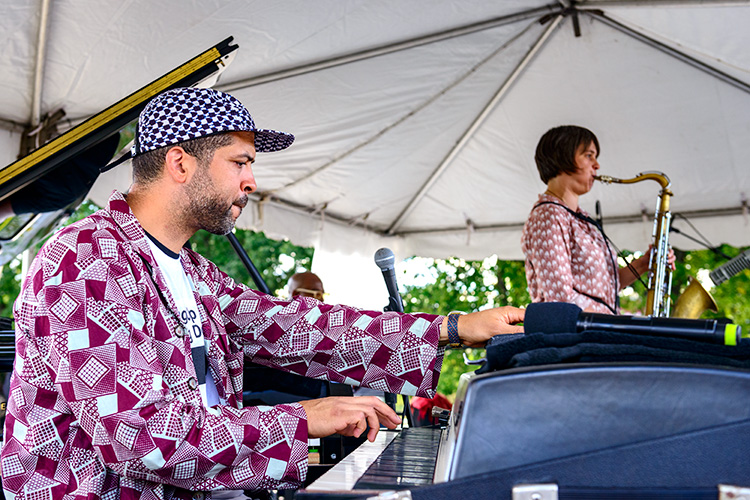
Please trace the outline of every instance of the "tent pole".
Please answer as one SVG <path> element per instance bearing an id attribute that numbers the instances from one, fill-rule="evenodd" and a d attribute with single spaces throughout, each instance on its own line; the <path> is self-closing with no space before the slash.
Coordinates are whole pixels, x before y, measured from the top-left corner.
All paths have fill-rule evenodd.
<path id="1" fill-rule="evenodd" d="M 650 46 L 660 51 L 692 66 L 697 69 L 715 77 L 747 93 L 750 93 L 750 84 L 744 82 L 720 70 L 698 60 L 682 52 L 654 39 L 609 17 L 600 11 L 591 11 L 582 9 L 581 12 Z"/>
<path id="2" fill-rule="evenodd" d="M 17 131 L 22 132 L 25 128 L 25 126 L 19 123 L 13 122 L 15 121 L 0 118 L 0 129 L 7 130 L 13 132 Z"/>
<path id="3" fill-rule="evenodd" d="M 49 8 L 50 0 L 41 0 L 41 6 L 40 19 L 37 43 L 37 52 L 35 60 L 35 66 L 33 84 L 32 108 L 29 122 L 33 128 L 40 123 L 41 109 L 41 99 L 44 69 L 46 54 L 46 42 L 48 30 Z"/>
<path id="4" fill-rule="evenodd" d="M 291 68 L 217 86 L 215 88 L 222 91 L 227 92 L 276 81 L 342 65 L 380 56 L 412 48 L 509 24 L 540 16 L 558 14 L 561 10 L 550 6 L 545 6 L 459 27 L 391 44 L 378 47 Z"/>
<path id="5" fill-rule="evenodd" d="M 425 195 L 429 189 L 443 173 L 496 107 L 516 80 L 545 43 L 551 34 L 560 24 L 564 16 L 560 14 L 548 26 L 534 45 L 527 53 L 491 99 L 434 171 L 416 194 L 410 201 L 387 230 L 386 234 L 393 235 L 403 222 Z"/>

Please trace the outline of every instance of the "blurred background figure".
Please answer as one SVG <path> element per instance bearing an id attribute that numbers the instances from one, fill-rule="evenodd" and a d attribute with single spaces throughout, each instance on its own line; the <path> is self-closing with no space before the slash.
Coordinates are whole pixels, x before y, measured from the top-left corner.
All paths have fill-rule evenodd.
<path id="1" fill-rule="evenodd" d="M 432 409 L 436 407 L 448 410 L 452 410 L 452 404 L 443 394 L 437 393 L 432 399 L 416 396 L 410 397 L 411 403 L 412 423 L 414 427 L 435 425 L 439 424 L 438 418 L 432 416 Z"/>
<path id="2" fill-rule="evenodd" d="M 314 298 L 321 301 L 324 301 L 325 293 L 322 281 L 317 275 L 311 272 L 300 272 L 291 276 L 287 284 L 288 293 L 290 298 L 300 295 Z"/>

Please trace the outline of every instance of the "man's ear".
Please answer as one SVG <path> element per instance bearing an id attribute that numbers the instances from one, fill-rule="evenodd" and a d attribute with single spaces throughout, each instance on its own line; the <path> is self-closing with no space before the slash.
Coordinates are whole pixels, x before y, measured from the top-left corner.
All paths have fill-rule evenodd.
<path id="1" fill-rule="evenodd" d="M 178 183 L 184 183 L 188 181 L 192 175 L 196 164 L 195 158 L 186 153 L 182 147 L 178 146 L 174 146 L 168 150 L 165 156 L 165 174 Z"/>

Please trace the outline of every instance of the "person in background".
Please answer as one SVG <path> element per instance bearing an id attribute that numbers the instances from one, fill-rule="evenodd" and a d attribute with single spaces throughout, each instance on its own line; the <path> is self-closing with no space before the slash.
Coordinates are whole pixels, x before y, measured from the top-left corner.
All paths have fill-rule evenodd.
<path id="1" fill-rule="evenodd" d="M 587 311 L 610 314 L 619 314 L 618 291 L 628 286 L 649 269 L 649 256 L 651 249 L 625 267 L 618 268 L 617 256 L 606 239 L 600 225 L 579 206 L 579 197 L 590 191 L 600 166 L 598 162 L 600 151 L 599 141 L 592 131 L 579 126 L 565 125 L 550 129 L 540 139 L 536 149 L 535 160 L 540 177 L 547 188 L 534 205 L 523 229 L 521 245 L 525 258 L 525 268 L 529 291 L 533 302 L 566 302 L 575 304 Z M 674 253 L 670 251 L 669 264 L 674 266 Z"/>
<path id="2" fill-rule="evenodd" d="M 428 398 L 416 396 L 412 397 L 410 402 L 411 404 L 412 422 L 415 427 L 435 425 L 439 424 L 439 418 L 432 414 L 433 408 L 438 408 L 448 410 L 452 410 L 452 404 L 443 394 L 438 393 L 432 398 Z"/>
<path id="3" fill-rule="evenodd" d="M 291 276 L 287 284 L 288 296 L 292 298 L 300 295 L 314 298 L 323 302 L 325 297 L 325 292 L 322 281 L 315 273 L 309 272 L 300 272 Z"/>
<path id="4" fill-rule="evenodd" d="M 211 498 L 211 491 L 297 488 L 307 477 L 308 439 L 335 434 L 375 438 L 381 424 L 392 429 L 400 422 L 395 412 L 376 397 L 327 397 L 271 406 L 242 406 L 242 377 L 245 360 L 310 377 L 386 388 L 390 392 L 433 397 L 446 345 L 483 346 L 492 336 L 523 331 L 524 310 L 508 306 L 467 314 L 436 315 L 367 311 L 301 296 L 288 300 L 266 295 L 233 280 L 208 260 L 184 245 L 201 228 L 215 234 L 228 234 L 257 186 L 251 169 L 258 153 L 286 149 L 295 139 L 291 134 L 256 127 L 247 109 L 234 97 L 212 89 L 184 88 L 167 91 L 151 99 L 139 117 L 133 154 L 133 183 L 127 193 L 114 192 L 104 209 L 60 230 L 47 241 L 31 265 L 15 303 L 16 357 L 11 380 L 1 460 L 3 489 L 11 498 Z"/>

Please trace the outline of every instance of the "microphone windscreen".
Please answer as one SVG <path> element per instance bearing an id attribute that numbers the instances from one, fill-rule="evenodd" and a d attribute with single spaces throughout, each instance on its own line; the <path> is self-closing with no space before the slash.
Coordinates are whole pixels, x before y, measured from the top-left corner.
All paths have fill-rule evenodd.
<path id="1" fill-rule="evenodd" d="M 555 302 L 530 303 L 526 309 L 524 324 L 524 333 L 563 333 L 576 332 L 578 319 L 582 311 L 581 308 L 574 304 Z"/>
<path id="2" fill-rule="evenodd" d="M 383 247 L 377 250 L 374 256 L 374 259 L 377 266 L 383 271 L 394 268 L 395 261 L 395 257 L 393 252 L 388 248 Z"/>

